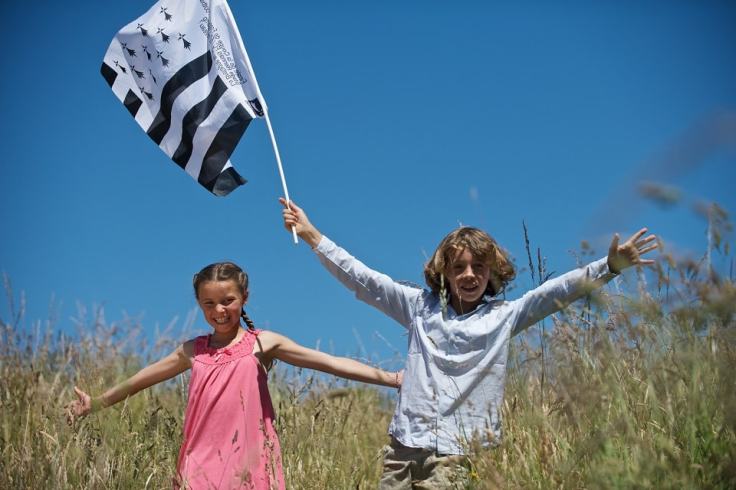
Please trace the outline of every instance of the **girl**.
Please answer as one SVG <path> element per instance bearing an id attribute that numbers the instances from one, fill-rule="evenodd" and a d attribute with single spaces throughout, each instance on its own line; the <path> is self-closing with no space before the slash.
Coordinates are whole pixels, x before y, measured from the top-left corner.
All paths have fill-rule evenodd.
<path id="1" fill-rule="evenodd" d="M 248 298 L 248 276 L 241 268 L 230 262 L 210 264 L 194 276 L 193 283 L 196 299 L 214 332 L 185 342 L 170 355 L 144 368 L 130 378 L 94 399 L 78 388 L 74 388 L 78 398 L 67 406 L 70 423 L 100 408 L 108 407 L 150 386 L 168 379 L 192 368 L 188 401 L 184 421 L 184 435 L 178 459 L 175 488 L 213 488 L 284 489 L 279 442 L 273 427 L 274 412 L 267 386 L 267 369 L 275 358 L 300 367 L 315 369 L 346 378 L 386 386 L 399 387 L 403 374 L 385 372 L 350 359 L 334 357 L 299 345 L 277 333 L 257 329 L 243 310 Z M 248 328 L 241 327 L 241 318 Z"/>
<path id="2" fill-rule="evenodd" d="M 327 270 L 361 300 L 390 316 L 408 330 L 408 350 L 404 381 L 389 430 L 391 441 L 384 449 L 383 475 L 378 488 L 383 490 L 413 488 L 453 488 L 465 485 L 468 445 L 475 439 L 485 446 L 497 444 L 501 437 L 501 418 L 508 349 L 510 338 L 610 280 L 627 267 L 652 265 L 654 261 L 641 256 L 657 248 L 655 235 L 645 236 L 647 229 L 643 228 L 620 245 L 618 234 L 612 239 L 608 256 L 548 281 L 516 300 L 508 301 L 499 295 L 514 276 L 514 268 L 506 254 L 488 234 L 476 228 L 462 227 L 449 233 L 440 243 L 423 271 L 429 290 L 401 283 L 366 266 L 321 233 L 309 220 L 306 213 L 292 202 L 281 199 L 284 224 L 287 229 L 295 228 L 297 233 L 314 251 Z"/>

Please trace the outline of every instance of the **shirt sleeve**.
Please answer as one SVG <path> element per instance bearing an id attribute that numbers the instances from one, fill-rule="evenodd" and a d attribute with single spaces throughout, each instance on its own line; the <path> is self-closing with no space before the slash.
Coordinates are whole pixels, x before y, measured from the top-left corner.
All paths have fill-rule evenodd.
<path id="1" fill-rule="evenodd" d="M 549 315 L 559 310 L 588 293 L 593 289 L 600 287 L 617 275 L 609 270 L 606 258 L 602 258 L 583 267 L 576 269 L 544 283 L 537 288 L 524 294 L 521 298 L 512 302 L 512 306 L 516 313 L 511 336 L 515 335 Z"/>
<path id="2" fill-rule="evenodd" d="M 314 250 L 317 254 L 320 261 L 329 272 L 345 286 L 355 293 L 356 298 L 376 308 L 392 318 L 405 327 L 410 328 L 416 302 L 422 293 L 422 289 L 398 283 L 386 275 L 373 270 L 368 267 L 323 235 L 322 239 Z"/>

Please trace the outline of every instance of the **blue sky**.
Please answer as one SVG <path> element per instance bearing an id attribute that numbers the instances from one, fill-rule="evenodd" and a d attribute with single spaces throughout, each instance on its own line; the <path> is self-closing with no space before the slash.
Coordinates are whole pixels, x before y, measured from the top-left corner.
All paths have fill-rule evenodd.
<path id="1" fill-rule="evenodd" d="M 261 2 L 230 2 L 272 117 L 292 198 L 304 207 L 321 230 L 365 262 L 397 279 L 422 282 L 422 264 L 442 237 L 459 223 L 482 227 L 496 237 L 523 267 L 526 261 L 521 220 L 528 225 L 533 246 L 540 246 L 551 270 L 563 272 L 576 264 L 570 252 L 588 239 L 602 254 L 613 232 L 629 233 L 646 224 L 681 256 L 703 254 L 705 221 L 692 210 L 696 203 L 714 201 L 731 212 L 736 211 L 734 133 L 713 142 L 714 124 L 734 118 L 736 101 L 736 4 L 727 1 L 545 2 Z M 384 359 L 406 350 L 400 326 L 356 301 L 323 270 L 306 245 L 294 246 L 280 221 L 280 182 L 264 121 L 253 121 L 231 160 L 250 182 L 225 198 L 214 198 L 176 166 L 141 131 L 98 73 L 102 57 L 116 31 L 146 11 L 153 1 L 55 3 L 51 1 L 4 5 L 5 28 L 0 32 L 4 66 L 1 93 L 3 160 L 0 170 L 0 217 L 3 228 L 0 268 L 27 298 L 26 326 L 48 317 L 52 297 L 58 327 L 72 332 L 77 306 L 103 305 L 108 322 L 134 315 L 149 333 L 177 319 L 177 328 L 196 307 L 191 288 L 191 275 L 208 263 L 230 258 L 251 274 L 250 314 L 257 325 L 284 333 L 301 343 L 338 353 Z M 681 202 L 664 211 L 634 191 L 641 180 L 663 183 L 680 189 Z M 519 273 L 516 292 L 532 285 L 527 273 Z M 197 315 L 194 330 L 206 333 L 208 325 Z M 0 312 L 7 319 L 8 306 L 3 302 Z M 691 158 L 693 145 L 703 151 Z M 718 263 L 727 269 L 730 256 Z"/>

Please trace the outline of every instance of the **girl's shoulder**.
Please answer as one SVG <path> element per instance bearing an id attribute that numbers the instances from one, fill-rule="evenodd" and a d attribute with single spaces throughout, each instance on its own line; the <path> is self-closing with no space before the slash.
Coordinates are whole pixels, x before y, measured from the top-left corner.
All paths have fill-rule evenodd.
<path id="1" fill-rule="evenodd" d="M 196 345 L 203 341 L 199 339 L 204 339 L 205 346 L 207 341 L 207 337 L 206 335 L 200 336 L 193 338 L 187 340 L 182 343 L 181 347 L 185 354 L 190 357 L 193 357 Z"/>

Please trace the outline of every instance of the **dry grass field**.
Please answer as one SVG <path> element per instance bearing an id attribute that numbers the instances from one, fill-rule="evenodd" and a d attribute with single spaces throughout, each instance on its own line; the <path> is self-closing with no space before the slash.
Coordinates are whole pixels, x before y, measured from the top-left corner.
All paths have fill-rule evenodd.
<path id="1" fill-rule="evenodd" d="M 514 342 L 508 372 L 504 419 L 504 440 L 493 450 L 472 447 L 474 464 L 468 488 L 657 488 L 736 488 L 736 287 L 732 279 L 709 270 L 709 260 L 678 262 L 663 254 L 654 272 L 645 276 L 629 270 L 622 280 L 559 313 Z M 157 345 L 143 349 L 142 326 L 134 323 L 109 325 L 100 312 L 79 312 L 74 341 L 62 333 L 56 321 L 30 322 L 24 319 L 21 295 L 13 293 L 6 277 L 10 314 L 0 325 L 0 488 L 170 488 L 180 440 L 187 382 L 185 375 L 139 394 L 70 428 L 63 417 L 63 407 L 72 397 L 74 383 L 95 394 L 136 371 L 142 364 L 172 349 L 175 341 L 163 338 Z M 375 488 L 380 474 L 380 455 L 392 409 L 391 392 L 277 368 L 271 375 L 270 385 L 276 411 L 288 489 L 340 489 Z M 706 254 L 730 252 L 720 243 Z"/>

